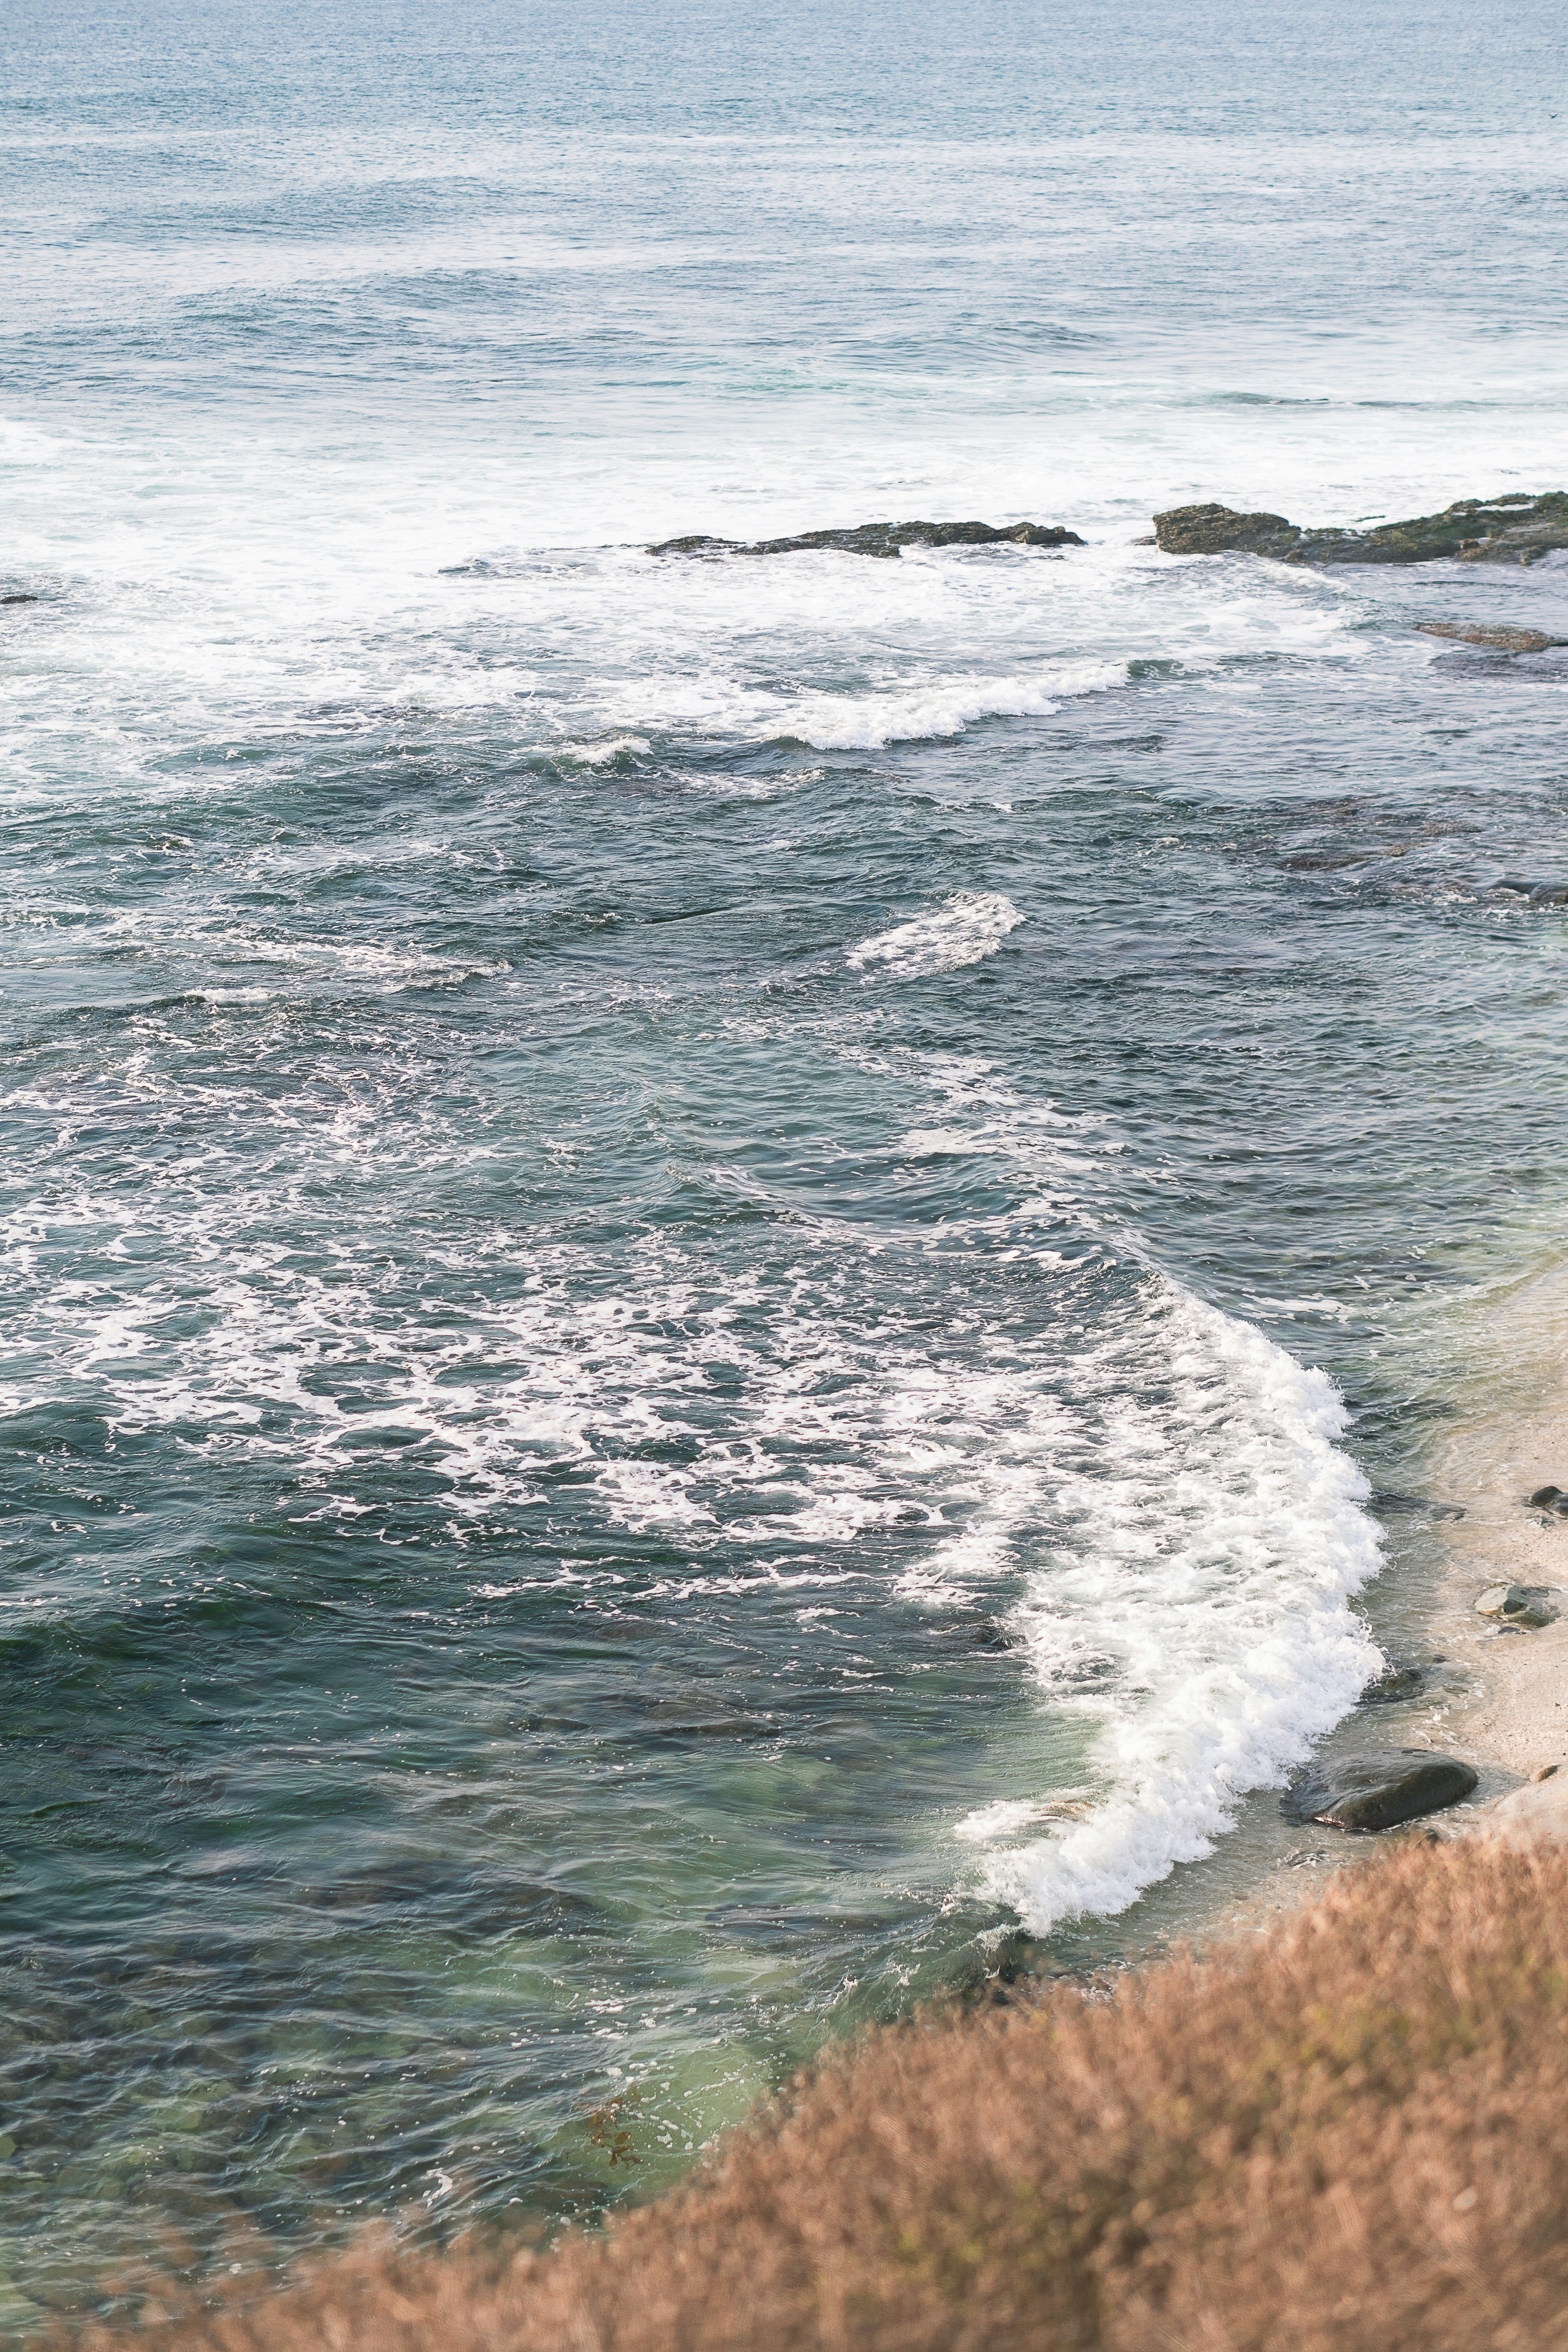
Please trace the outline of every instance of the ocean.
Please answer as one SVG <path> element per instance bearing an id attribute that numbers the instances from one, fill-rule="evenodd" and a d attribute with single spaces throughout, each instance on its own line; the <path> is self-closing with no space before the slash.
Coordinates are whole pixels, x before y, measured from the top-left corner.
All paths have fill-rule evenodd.
<path id="1" fill-rule="evenodd" d="M 1478 1381 L 1468 1334 L 1561 1248 L 1564 906 L 1504 885 L 1568 886 L 1568 654 L 1489 654 L 1419 634 L 1426 620 L 1568 631 L 1568 562 L 1323 572 L 1151 547 L 1154 511 L 1203 498 L 1331 524 L 1426 513 L 1461 496 L 1566 487 L 1560 7 L 996 5 L 405 5 L 15 2 L 5 33 L 0 595 L 3 751 L 4 1741 L 0 2326 L 135 2297 L 162 2271 L 261 2266 L 356 2227 L 551 2226 L 660 2185 L 830 2036 L 1006 1969 L 1107 1965 L 1203 1923 L 1293 1845 L 1277 1792 L 1389 1658 L 1416 1657 L 1440 1538 L 1426 1464 Z M 1067 525 L 1086 543 L 682 558 L 645 551 L 675 533 L 739 539 L 917 517 Z"/>

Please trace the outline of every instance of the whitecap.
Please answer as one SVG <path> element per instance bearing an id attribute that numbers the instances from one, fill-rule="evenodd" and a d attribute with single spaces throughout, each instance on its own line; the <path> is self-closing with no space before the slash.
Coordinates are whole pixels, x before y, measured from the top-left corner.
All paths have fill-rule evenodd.
<path id="1" fill-rule="evenodd" d="M 584 766 L 595 766 L 610 764 L 624 754 L 647 755 L 651 746 L 645 737 L 624 734 L 599 742 L 568 741 L 556 747 L 554 757 Z"/>
<path id="2" fill-rule="evenodd" d="M 847 954 L 850 967 L 865 971 L 873 965 L 889 976 L 903 980 L 963 969 L 994 953 L 1008 933 L 1027 919 L 1013 902 L 1000 893 L 957 893 L 941 905 L 865 941 Z"/>
<path id="3" fill-rule="evenodd" d="M 895 691 L 856 695 L 816 693 L 779 699 L 752 720 L 752 731 L 763 738 L 791 736 L 820 750 L 877 750 L 897 741 L 941 740 L 963 733 L 969 726 L 990 717 L 1047 717 L 1060 709 L 1062 698 L 1101 691 L 1124 683 L 1128 673 L 1123 661 L 1088 660 L 1064 663 L 1037 676 L 975 676 L 932 679 Z"/>

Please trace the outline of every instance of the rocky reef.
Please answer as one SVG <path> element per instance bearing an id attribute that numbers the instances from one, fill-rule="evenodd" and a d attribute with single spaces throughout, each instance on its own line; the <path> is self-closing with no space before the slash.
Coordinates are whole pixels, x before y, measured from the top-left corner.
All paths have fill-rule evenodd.
<path id="1" fill-rule="evenodd" d="M 1562 647 L 1568 640 L 1531 629 L 1502 625 L 1450 624 L 1440 622 L 1418 622 L 1414 625 L 1417 632 L 1469 646 L 1512 655 L 1538 653 Z"/>
<path id="2" fill-rule="evenodd" d="M 1554 491 L 1534 497 L 1521 495 L 1458 501 L 1436 515 L 1382 524 L 1371 530 L 1306 527 L 1270 512 L 1240 512 L 1214 502 L 1169 509 L 1153 517 L 1155 544 L 1164 552 L 1184 554 L 1249 552 L 1300 565 L 1415 563 L 1447 557 L 1471 562 L 1529 564 L 1556 549 L 1568 548 L 1568 493 Z"/>
<path id="3" fill-rule="evenodd" d="M 1458 501 L 1437 514 L 1382 524 L 1371 529 L 1303 526 L 1274 512 L 1235 510 L 1215 501 L 1168 509 L 1155 516 L 1152 544 L 1172 554 L 1252 553 L 1291 563 L 1313 565 L 1417 563 L 1447 557 L 1475 563 L 1530 564 L 1556 549 L 1568 549 L 1568 491 Z M 996 528 L 978 520 L 942 522 L 917 520 L 900 522 L 872 522 L 751 541 L 692 533 L 653 544 L 646 551 L 658 557 L 764 556 L 817 549 L 895 560 L 906 546 L 981 546 L 1005 543 L 1045 549 L 1083 546 L 1086 541 L 1068 527 L 1023 522 Z M 1489 636 L 1437 626 L 1433 631 L 1514 652 L 1542 650 L 1561 641 L 1521 642 L 1529 633 L 1497 632 Z"/>
<path id="4" fill-rule="evenodd" d="M 767 555 L 809 550 L 833 550 L 879 558 L 899 558 L 904 546 L 988 545 L 1006 542 L 1036 549 L 1085 545 L 1080 536 L 1060 526 L 1045 526 L 1026 522 L 997 528 L 974 520 L 942 523 L 914 520 L 898 523 L 870 523 L 847 529 L 821 530 L 755 542 L 740 542 L 706 535 L 680 537 L 650 546 L 646 551 L 656 556 Z"/>

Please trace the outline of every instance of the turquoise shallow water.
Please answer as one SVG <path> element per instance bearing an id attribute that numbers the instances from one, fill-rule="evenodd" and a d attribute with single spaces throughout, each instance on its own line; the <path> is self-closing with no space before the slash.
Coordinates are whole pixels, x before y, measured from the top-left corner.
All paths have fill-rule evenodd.
<path id="1" fill-rule="evenodd" d="M 6 70 L 8 346 L 0 398 L 0 593 L 4 752 L 4 1946 L 6 2325 L 133 2284 L 175 2231 L 199 2265 L 289 2250 L 360 2220 L 554 2219 L 663 2179 L 830 2032 L 1028 1953 L 1047 1968 L 1136 1948 L 1202 1916 L 1281 1843 L 1274 1790 L 1419 1615 L 1426 1523 L 1396 1503 L 1467 1381 L 1466 1318 L 1559 1236 L 1563 909 L 1506 885 L 1563 884 L 1563 657 L 1474 656 L 1414 633 L 1416 619 L 1510 620 L 1568 635 L 1568 575 L 1448 567 L 1331 578 L 1138 546 L 1155 506 L 1204 495 L 1332 522 L 1562 481 L 1562 330 L 1548 269 L 1563 198 L 1551 12 L 1331 11 L 1313 30 L 1218 9 L 1152 27 L 1103 13 L 911 14 L 211 12 L 19 15 Z M 674 530 L 772 531 L 921 513 L 1067 522 L 1086 546 L 661 563 L 643 546 Z"/>

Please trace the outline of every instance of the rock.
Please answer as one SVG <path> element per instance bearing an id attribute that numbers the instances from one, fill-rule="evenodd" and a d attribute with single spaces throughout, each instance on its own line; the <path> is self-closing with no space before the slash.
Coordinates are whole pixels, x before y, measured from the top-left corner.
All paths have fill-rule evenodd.
<path id="1" fill-rule="evenodd" d="M 1568 640 L 1533 630 L 1505 626 L 1471 625 L 1445 623 L 1415 624 L 1417 632 L 1469 645 L 1488 647 L 1516 654 L 1542 652 L 1568 644 Z"/>
<path id="2" fill-rule="evenodd" d="M 1520 1628 L 1539 1628 L 1554 1622 L 1559 1613 L 1553 1603 L 1553 1588 L 1511 1584 L 1489 1587 L 1478 1597 L 1474 1605 L 1477 1613 L 1501 1620 L 1505 1625 Z"/>
<path id="3" fill-rule="evenodd" d="M 1020 1646 L 1020 1635 L 1014 1630 L 998 1621 L 981 1621 L 973 1633 L 973 1647 L 983 1650 L 1010 1652 Z"/>
<path id="4" fill-rule="evenodd" d="M 38 594 L 26 593 L 13 593 L 0 595 L 0 605 L 14 605 L 29 604 L 40 601 Z"/>
<path id="5" fill-rule="evenodd" d="M 682 537 L 647 547 L 646 551 L 654 555 L 715 555 L 747 551 L 743 543 L 701 534 Z"/>
<path id="6" fill-rule="evenodd" d="M 1421 1696 L 1426 1686 L 1426 1673 L 1415 1664 L 1390 1663 L 1384 1670 L 1364 1686 L 1356 1703 L 1362 1706 L 1395 1704 Z"/>
<path id="7" fill-rule="evenodd" d="M 1406 1512 L 1416 1514 L 1439 1521 L 1462 1519 L 1466 1516 L 1463 1506 L 1431 1501 L 1427 1498 L 1405 1494 L 1397 1490 L 1377 1489 L 1371 1496 L 1372 1508 L 1381 1516 Z"/>
<path id="8" fill-rule="evenodd" d="M 1559 1486 L 1549 1483 L 1533 1491 L 1527 1499 L 1530 1507 L 1547 1508 L 1562 1505 L 1568 1505 L 1568 1497 Z M 1505 884 L 1499 887 L 1518 887 L 1525 886 Z"/>
<path id="9" fill-rule="evenodd" d="M 1241 513 L 1213 502 L 1168 510 L 1154 516 L 1154 542 L 1163 552 L 1191 554 L 1238 551 L 1268 555 L 1289 560 L 1295 552 L 1302 535 L 1300 528 L 1280 515 L 1266 512 Z"/>
<path id="10" fill-rule="evenodd" d="M 1300 1822 L 1312 1822 L 1349 1831 L 1376 1832 L 1451 1805 L 1474 1791 L 1479 1777 L 1473 1769 L 1455 1759 L 1421 1750 L 1321 1760 L 1295 1778 L 1279 1801 L 1286 1817 Z"/>
<path id="11" fill-rule="evenodd" d="M 916 520 L 900 523 L 872 523 L 848 529 L 822 530 L 749 543 L 700 535 L 676 539 L 650 546 L 646 551 L 654 555 L 763 555 L 809 550 L 830 550 L 881 558 L 899 558 L 905 545 L 927 546 L 1016 544 L 1041 549 L 1085 545 L 1080 536 L 1062 527 L 1023 523 L 997 528 L 977 521 L 942 523 Z"/>
<path id="12" fill-rule="evenodd" d="M 1438 514 L 1384 524 L 1369 530 L 1343 528 L 1310 529 L 1268 513 L 1242 513 L 1214 503 L 1174 509 L 1154 517 L 1156 545 L 1171 553 L 1251 552 L 1294 563 L 1413 563 L 1448 558 L 1475 562 L 1530 563 L 1556 549 L 1568 547 L 1568 493 L 1554 491 L 1533 497 L 1523 495 L 1458 501 Z"/>

